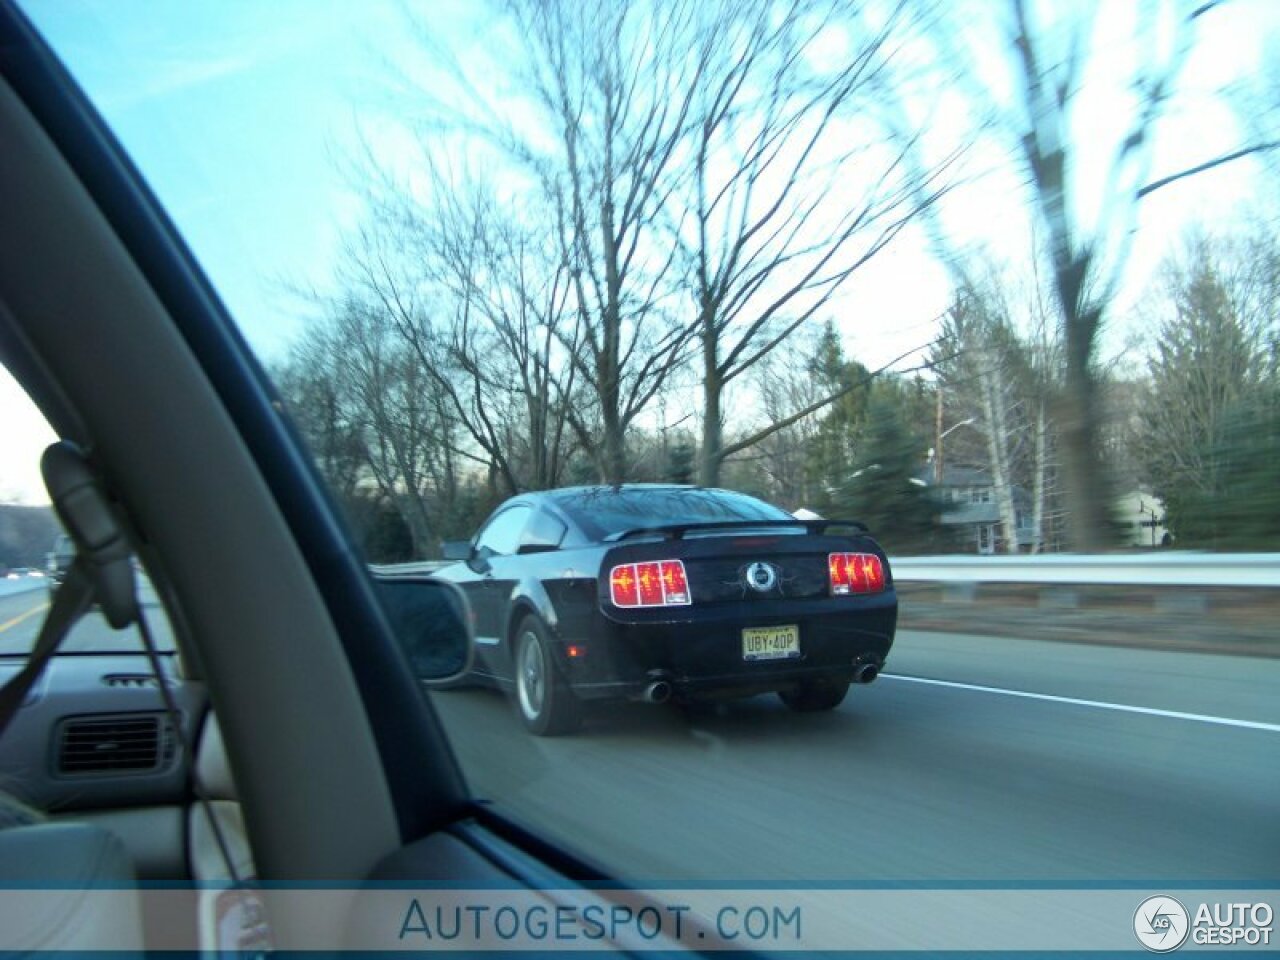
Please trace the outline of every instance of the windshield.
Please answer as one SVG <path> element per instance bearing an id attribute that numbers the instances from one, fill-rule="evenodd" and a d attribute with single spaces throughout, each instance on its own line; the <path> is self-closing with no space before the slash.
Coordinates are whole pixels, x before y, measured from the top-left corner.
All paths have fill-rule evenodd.
<path id="1" fill-rule="evenodd" d="M 31 652 L 54 595 L 76 554 L 71 540 L 63 531 L 45 492 L 39 469 L 40 455 L 57 438 L 36 407 L 4 368 L 0 365 L 0 406 L 4 411 L 6 430 L 0 439 L 0 658 L 12 659 L 16 665 Z M 95 607 L 73 625 L 58 649 L 63 654 L 144 653 L 143 643 L 136 627 L 115 632 Z M 159 652 L 170 653 L 176 649 L 172 628 L 157 594 L 142 568 L 134 562 L 138 598 Z"/>
<path id="2" fill-rule="evenodd" d="M 436 569 L 468 597 L 476 640 L 473 672 L 430 695 L 473 790 L 535 833 L 633 883 L 710 885 L 1266 886 L 1280 861 L 1280 161 L 1280 3 L 1151 3 L 519 0 L 489 3 L 32 1 L 23 5 L 149 183 L 262 364 L 369 564 Z M 512 497 L 547 492 L 589 539 L 650 525 L 824 517 L 864 523 L 870 532 L 751 529 L 740 536 L 582 544 L 524 509 L 497 515 L 501 551 L 465 547 Z M 42 507 L 41 533 L 3 562 L 47 570 L 56 535 L 42 493 L 7 477 L 0 523 Z M 20 650 L 37 624 L 44 591 L 24 581 L 20 599 L 0 593 L 0 651 Z"/>

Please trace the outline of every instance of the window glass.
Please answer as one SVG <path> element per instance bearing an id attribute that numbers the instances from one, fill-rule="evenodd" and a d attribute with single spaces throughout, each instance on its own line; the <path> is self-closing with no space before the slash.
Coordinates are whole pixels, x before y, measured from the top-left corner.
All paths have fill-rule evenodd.
<path id="1" fill-rule="evenodd" d="M 510 555 L 515 553 L 519 545 L 522 532 L 529 518 L 530 508 L 522 505 L 509 508 L 496 515 L 485 527 L 477 540 L 477 549 L 488 549 L 491 553 L 499 555 Z"/>
<path id="2" fill-rule="evenodd" d="M 558 547 L 562 542 L 567 531 L 565 523 L 545 510 L 538 510 L 521 538 L 521 545 L 545 547 Z"/>
<path id="3" fill-rule="evenodd" d="M 670 525 L 727 522 L 792 520 L 791 516 L 778 508 L 752 497 L 720 490 L 666 488 L 616 491 L 609 488 L 593 488 L 557 496 L 557 503 L 583 528 L 598 537 L 606 537 L 634 529 Z"/>
<path id="4" fill-rule="evenodd" d="M 44 449 L 58 438 L 21 386 L 0 365 L 0 403 L 6 428 L 0 434 L 0 657 L 18 662 L 31 651 L 55 594 L 74 557 L 72 542 L 62 529 L 41 478 L 39 463 Z M 95 607 L 73 626 L 58 649 L 63 653 L 142 653 L 143 647 L 138 629 L 113 630 Z M 135 576 L 142 613 L 147 619 L 157 646 L 163 652 L 172 652 L 176 646 L 170 622 L 144 570 L 135 562 Z"/>
<path id="5" fill-rule="evenodd" d="M 819 0 L 396 0 L 332 3 L 310 0 L 19 0 L 132 158 L 267 371 L 368 562 L 431 567 L 465 591 L 474 614 L 480 684 L 432 695 L 471 786 L 499 809 L 624 877 L 702 883 L 1112 885 L 1116 877 L 1260 887 L 1275 880 L 1280 712 L 1274 558 L 1280 547 L 1280 3 Z M 802 526 L 699 539 L 687 564 L 675 543 L 610 545 L 631 553 L 602 574 L 598 538 L 649 526 L 787 519 L 795 514 L 865 522 L 890 567 L 819 551 L 802 561 Z M 863 619 L 877 582 L 894 590 L 893 644 L 873 685 L 802 674 L 838 644 L 884 634 Z M 514 578 L 539 569 L 552 603 L 580 603 L 531 645 Z M 545 705 L 538 679 L 582 693 L 577 729 L 521 718 Z M 441 542 L 472 542 L 507 556 L 525 540 L 563 546 L 494 564 L 442 563 Z M 551 490 L 574 532 L 563 539 L 524 509 L 495 515 L 510 498 Z M 734 690 L 672 690 L 704 652 Z M 5 563 L 39 568 L 58 531 L 42 532 Z M 35 501 L 0 476 L 0 499 L 27 510 Z M 0 608 L 0 646 L 27 627 L 2 627 L 28 608 Z M 801 600 L 836 606 L 829 622 L 802 617 Z M 0 411 L 0 446 L 17 442 L 7 404 Z M 700 561 L 729 539 L 741 553 Z M 634 620 L 666 631 L 637 639 Z"/>

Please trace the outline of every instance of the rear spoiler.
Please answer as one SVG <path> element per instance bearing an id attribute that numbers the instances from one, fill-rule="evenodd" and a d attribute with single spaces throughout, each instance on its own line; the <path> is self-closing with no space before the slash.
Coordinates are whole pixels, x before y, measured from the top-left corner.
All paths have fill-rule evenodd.
<path id="1" fill-rule="evenodd" d="M 616 542 L 637 537 L 658 536 L 674 540 L 682 539 L 687 532 L 710 530 L 714 531 L 749 530 L 772 527 L 803 527 L 810 535 L 822 535 L 830 527 L 851 527 L 862 533 L 869 533 L 868 528 L 863 523 L 856 521 L 821 519 L 804 520 L 800 519 L 776 520 L 720 521 L 664 525 L 629 529 L 606 537 L 604 542 Z"/>

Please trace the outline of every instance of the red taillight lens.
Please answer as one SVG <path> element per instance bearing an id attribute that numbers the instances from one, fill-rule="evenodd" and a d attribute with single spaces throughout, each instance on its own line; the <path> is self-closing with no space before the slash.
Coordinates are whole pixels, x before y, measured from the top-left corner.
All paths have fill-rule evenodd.
<path id="1" fill-rule="evenodd" d="M 681 605 L 690 603 L 689 591 L 684 567 L 681 561 L 664 561 L 660 564 L 665 604 Z"/>
<path id="2" fill-rule="evenodd" d="M 612 602 L 618 606 L 636 606 L 639 602 L 638 591 L 634 565 L 624 565 L 616 567 L 612 570 L 610 580 Z"/>
<path id="3" fill-rule="evenodd" d="M 829 579 L 832 595 L 842 595 L 850 592 L 847 565 L 848 555 L 841 553 L 829 554 Z"/>
<path id="4" fill-rule="evenodd" d="M 641 563 L 635 565 L 637 579 L 639 587 L 639 605 L 644 606 L 659 606 L 663 604 L 663 598 L 660 563 Z"/>
<path id="5" fill-rule="evenodd" d="M 885 575 L 882 561 L 878 555 L 862 553 L 834 553 L 829 555 L 829 577 L 831 594 L 837 596 L 842 595 L 876 593 L 881 592 L 885 589 Z"/>
<path id="6" fill-rule="evenodd" d="M 678 560 L 619 565 L 613 568 L 610 574 L 610 596 L 614 605 L 622 607 L 641 607 L 689 605 L 691 601 L 685 569 L 682 562 Z"/>

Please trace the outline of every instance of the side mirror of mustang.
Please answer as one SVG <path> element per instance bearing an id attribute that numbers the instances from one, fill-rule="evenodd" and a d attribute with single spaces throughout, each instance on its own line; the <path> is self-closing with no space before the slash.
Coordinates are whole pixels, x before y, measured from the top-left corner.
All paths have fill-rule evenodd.
<path id="1" fill-rule="evenodd" d="M 447 561 L 468 561 L 472 555 L 472 545 L 470 541 L 462 540 L 454 541 L 443 541 L 441 545 L 443 559 Z"/>

